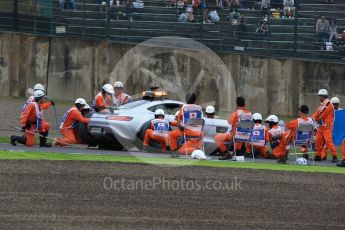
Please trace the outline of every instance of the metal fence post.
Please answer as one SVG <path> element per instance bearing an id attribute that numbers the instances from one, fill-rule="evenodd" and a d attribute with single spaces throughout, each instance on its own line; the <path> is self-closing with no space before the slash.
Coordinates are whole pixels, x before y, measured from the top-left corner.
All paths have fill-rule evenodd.
<path id="1" fill-rule="evenodd" d="M 36 35 L 37 20 L 37 0 L 34 0 L 33 12 L 34 14 L 34 29 L 33 27 L 34 31 L 33 31 Z"/>
<path id="2" fill-rule="evenodd" d="M 132 1 L 130 0 L 128 0 L 127 5 L 128 3 L 127 10 L 128 25 L 127 36 L 127 42 L 130 43 L 130 39 L 131 37 L 130 33 L 130 29 L 131 19 L 130 21 L 131 15 L 131 11 L 130 13 Z"/>
<path id="3" fill-rule="evenodd" d="M 49 29 L 50 27 L 50 31 L 49 33 L 51 37 L 54 33 L 53 31 L 54 29 L 54 4 L 53 0 L 48 0 L 50 1 L 49 8 L 50 24 Z"/>
<path id="4" fill-rule="evenodd" d="M 175 20 L 176 18 L 176 23 L 178 23 L 179 14 L 178 13 L 178 5 L 176 0 L 175 5 L 175 18 L 176 16 Z"/>
<path id="5" fill-rule="evenodd" d="M 271 10 L 270 12 L 270 6 L 269 9 L 267 16 L 268 29 L 266 39 L 266 56 L 269 56 L 271 54 L 270 47 L 270 43 L 271 27 L 271 19 L 270 14 Z"/>
<path id="6" fill-rule="evenodd" d="M 316 15 L 317 17 L 317 11 L 315 11 L 314 18 L 315 33 L 314 37 L 313 52 L 313 59 L 315 59 L 315 55 L 316 47 L 315 47 L 317 44 L 317 39 L 316 24 L 317 20 Z"/>
<path id="7" fill-rule="evenodd" d="M 13 12 L 13 25 L 14 31 L 16 31 L 17 33 L 18 27 L 18 0 L 16 0 L 14 1 Z"/>
<path id="8" fill-rule="evenodd" d="M 222 32 L 223 28 L 222 30 L 223 20 L 223 9 L 221 1 L 219 1 L 221 5 L 219 6 L 220 8 L 220 15 L 221 15 L 219 23 L 219 29 L 220 33 L 219 38 L 220 38 L 219 47 L 219 51 L 222 52 L 222 48 L 223 42 L 222 44 L 223 38 L 223 32 L 222 34 L 223 30 Z M 216 8 L 217 10 L 217 7 Z"/>
<path id="9" fill-rule="evenodd" d="M 111 8 L 110 1 L 107 2 L 106 15 L 106 31 L 107 39 L 109 42 L 110 38 L 110 24 L 109 26 L 110 22 L 111 12 Z M 109 2 L 109 6 L 108 4 Z"/>
<path id="10" fill-rule="evenodd" d="M 202 0 L 202 6 L 200 7 L 201 9 L 201 14 L 200 12 L 201 17 L 200 26 L 200 42 L 203 43 L 203 26 L 204 14 L 205 0 Z"/>
<path id="11" fill-rule="evenodd" d="M 86 2 L 87 1 L 83 0 L 83 23 L 82 36 L 85 37 L 86 32 L 85 25 L 86 13 L 85 12 Z"/>
<path id="12" fill-rule="evenodd" d="M 297 48 L 298 32 L 298 19 L 299 15 L 298 14 L 299 2 L 297 2 L 297 5 L 295 7 L 295 13 L 294 18 L 295 16 L 294 25 L 294 41 L 293 52 L 293 56 L 296 56 Z"/>

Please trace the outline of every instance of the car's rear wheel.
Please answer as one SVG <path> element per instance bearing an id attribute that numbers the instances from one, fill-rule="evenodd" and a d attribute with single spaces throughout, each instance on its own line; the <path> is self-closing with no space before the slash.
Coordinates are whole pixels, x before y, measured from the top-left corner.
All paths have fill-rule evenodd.
<path id="1" fill-rule="evenodd" d="M 80 123 L 79 126 L 79 136 L 82 141 L 83 144 L 87 144 L 91 146 L 97 146 L 97 145 L 94 139 L 88 130 L 87 125 L 88 124 Z"/>
<path id="2" fill-rule="evenodd" d="M 90 146 L 98 146 L 99 149 L 106 150 L 104 149 L 111 150 L 123 150 L 123 146 L 117 141 L 115 137 L 108 135 L 104 136 L 104 135 L 98 137 L 91 134 L 86 124 L 81 123 L 79 126 L 79 136 L 82 141 L 82 143 L 87 144 Z"/>

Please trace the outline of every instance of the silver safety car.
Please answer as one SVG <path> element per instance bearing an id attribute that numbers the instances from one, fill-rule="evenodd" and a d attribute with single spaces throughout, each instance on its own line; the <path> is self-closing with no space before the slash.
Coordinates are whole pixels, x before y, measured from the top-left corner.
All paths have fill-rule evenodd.
<path id="1" fill-rule="evenodd" d="M 141 149 L 146 129 L 150 127 L 150 120 L 154 119 L 154 112 L 158 109 L 163 109 L 165 112 L 165 117 L 169 122 L 175 120 L 175 114 L 184 103 L 178 101 L 165 99 L 153 100 L 147 99 L 139 100 L 120 106 L 117 110 L 101 113 L 93 113 L 87 126 L 80 130 L 80 136 L 84 143 L 95 146 L 98 146 L 102 149 L 120 149 L 127 150 L 134 147 Z M 214 119 L 204 118 L 205 122 L 204 130 L 204 140 L 205 152 L 210 153 L 214 152 L 217 149 L 214 142 L 214 136 L 219 133 L 224 133 L 230 131 L 231 128 L 227 121 L 222 119 Z"/>

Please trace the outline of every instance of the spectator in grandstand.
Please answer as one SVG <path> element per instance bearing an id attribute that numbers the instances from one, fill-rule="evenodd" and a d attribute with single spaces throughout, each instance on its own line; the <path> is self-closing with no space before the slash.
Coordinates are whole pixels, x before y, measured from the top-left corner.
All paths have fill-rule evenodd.
<path id="1" fill-rule="evenodd" d="M 288 17 L 290 18 L 294 16 L 295 9 L 294 4 L 294 0 L 284 0 L 283 5 L 284 6 L 283 11 L 284 16 Z"/>
<path id="2" fill-rule="evenodd" d="M 238 0 L 226 0 L 226 3 L 227 5 L 230 10 L 234 9 L 238 9 L 240 6 L 240 1 Z"/>
<path id="3" fill-rule="evenodd" d="M 219 0 L 219 4 L 222 9 L 227 8 L 228 8 L 228 2 L 231 0 Z"/>
<path id="4" fill-rule="evenodd" d="M 206 23 L 211 23 L 211 22 L 208 17 L 208 7 L 205 1 L 202 1 L 199 5 L 203 12 L 203 21 L 204 25 Z"/>
<path id="5" fill-rule="evenodd" d="M 338 36 L 339 40 L 345 41 L 345 30 L 343 30 L 343 32 L 338 34 L 339 38 Z"/>
<path id="6" fill-rule="evenodd" d="M 236 36 L 237 34 L 238 38 L 242 38 L 246 36 L 247 28 L 246 22 L 245 21 L 245 17 L 243 13 L 241 13 L 240 16 L 239 23 L 236 29 Z"/>
<path id="7" fill-rule="evenodd" d="M 144 6 L 144 2 L 141 0 L 133 0 L 135 1 L 131 1 L 133 9 L 134 9 L 134 12 L 141 13 L 143 12 Z"/>
<path id="8" fill-rule="evenodd" d="M 118 10 L 119 2 L 118 0 L 114 0 L 110 2 L 110 20 L 119 20 Z"/>
<path id="9" fill-rule="evenodd" d="M 180 14 L 179 18 L 178 19 L 179 22 L 192 22 L 194 21 L 193 6 L 190 4 L 189 3 L 186 7 L 186 11 Z"/>
<path id="10" fill-rule="evenodd" d="M 193 14 L 198 14 L 199 12 L 199 6 L 200 0 L 187 0 L 185 3 L 185 6 L 188 7 L 186 8 L 191 7 L 193 11 Z"/>
<path id="11" fill-rule="evenodd" d="M 267 37 L 269 32 L 269 26 L 267 17 L 266 17 L 261 21 L 260 20 L 259 25 L 256 31 L 258 33 L 262 36 L 260 37 Z"/>
<path id="12" fill-rule="evenodd" d="M 107 12 L 108 10 L 109 4 L 110 4 L 109 0 L 105 1 L 107 0 L 97 0 L 97 4 L 99 4 L 99 8 L 100 12 Z"/>
<path id="13" fill-rule="evenodd" d="M 329 21 L 324 17 L 326 16 L 321 16 L 321 18 L 317 21 L 316 26 L 316 33 L 318 38 L 323 42 L 325 42 L 329 40 L 329 36 L 330 28 Z"/>
<path id="14" fill-rule="evenodd" d="M 188 1 L 186 0 L 165 0 L 165 3 L 167 7 L 173 7 L 177 5 L 177 8 L 183 8 L 185 4 Z"/>
<path id="15" fill-rule="evenodd" d="M 70 9 L 74 11 L 76 11 L 76 5 L 75 0 L 60 0 L 60 2 L 61 10 L 65 10 Z"/>
<path id="16" fill-rule="evenodd" d="M 332 19 L 330 22 L 330 35 L 329 42 L 333 42 L 332 41 L 334 37 L 335 39 L 340 35 L 337 32 L 337 23 L 335 19 Z"/>
<path id="17" fill-rule="evenodd" d="M 212 10 L 208 15 L 208 16 L 212 23 L 218 23 L 220 20 L 220 18 L 216 10 Z"/>
<path id="18" fill-rule="evenodd" d="M 240 3 L 239 0 L 230 0 L 228 3 L 228 5 L 230 12 L 229 16 L 231 24 L 236 25 L 237 25 L 239 20 L 240 14 L 238 12 L 238 8 L 240 7 Z"/>
<path id="19" fill-rule="evenodd" d="M 268 15 L 269 14 L 270 0 L 261 0 L 261 6 L 262 16 Z"/>

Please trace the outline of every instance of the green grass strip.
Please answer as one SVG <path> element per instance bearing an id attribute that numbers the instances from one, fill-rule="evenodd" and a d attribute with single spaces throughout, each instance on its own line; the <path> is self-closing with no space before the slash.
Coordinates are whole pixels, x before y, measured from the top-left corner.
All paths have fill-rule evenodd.
<path id="1" fill-rule="evenodd" d="M 285 165 L 270 163 L 237 162 L 225 161 L 211 161 L 195 160 L 191 163 L 189 159 L 172 159 L 155 157 L 149 158 L 140 158 L 133 156 L 124 156 L 102 155 L 78 154 L 50 153 L 32 152 L 0 151 L 0 159 L 7 160 L 39 160 L 62 161 L 87 161 L 110 162 L 133 163 L 140 163 L 160 165 L 182 166 L 184 165 L 229 168 L 259 169 L 266 170 L 274 170 L 293 171 L 308 172 L 331 173 L 345 173 L 345 168 L 341 168 L 334 166 L 303 166 L 290 164 Z"/>
<path id="2" fill-rule="evenodd" d="M 10 137 L 4 136 L 0 136 L 0 143 L 10 143 Z"/>

